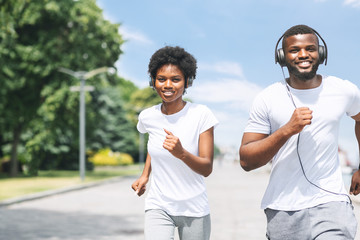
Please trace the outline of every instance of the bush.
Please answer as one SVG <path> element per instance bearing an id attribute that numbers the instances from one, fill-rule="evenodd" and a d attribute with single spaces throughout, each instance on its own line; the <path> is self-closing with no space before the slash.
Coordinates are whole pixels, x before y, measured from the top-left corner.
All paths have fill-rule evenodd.
<path id="1" fill-rule="evenodd" d="M 91 162 L 96 166 L 112 166 L 125 165 L 129 165 L 134 163 L 132 156 L 126 153 L 116 152 L 112 152 L 111 149 L 107 148 L 106 149 L 102 149 L 100 150 L 91 157 L 89 159 L 90 163 Z"/>

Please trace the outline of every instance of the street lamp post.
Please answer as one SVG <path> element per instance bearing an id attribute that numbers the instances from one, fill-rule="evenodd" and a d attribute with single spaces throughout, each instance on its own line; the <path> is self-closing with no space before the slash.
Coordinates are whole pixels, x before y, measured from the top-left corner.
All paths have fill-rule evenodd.
<path id="1" fill-rule="evenodd" d="M 82 71 L 78 71 L 76 72 L 69 69 L 63 68 L 59 68 L 58 71 L 72 76 L 80 80 L 80 86 L 79 90 L 74 90 L 80 92 L 79 121 L 79 137 L 80 141 L 79 158 L 79 168 L 81 180 L 84 181 L 85 177 L 85 149 L 86 145 L 85 134 L 85 95 L 84 91 L 89 90 L 91 91 L 91 87 L 86 89 L 85 84 L 85 80 L 90 78 L 100 73 L 113 71 L 113 68 L 105 67 L 101 67 L 103 68 L 98 68 L 90 71 L 88 72 Z"/>

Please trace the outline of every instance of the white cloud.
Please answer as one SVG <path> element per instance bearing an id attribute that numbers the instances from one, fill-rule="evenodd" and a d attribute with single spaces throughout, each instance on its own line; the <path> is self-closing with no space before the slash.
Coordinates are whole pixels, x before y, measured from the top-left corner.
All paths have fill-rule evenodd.
<path id="1" fill-rule="evenodd" d="M 245 80 L 231 79 L 217 79 L 219 80 L 203 83 L 195 87 L 190 91 L 189 96 L 199 102 L 216 103 L 227 103 L 229 107 L 240 109 L 247 111 L 252 103 L 253 99 L 260 92 L 261 88 L 255 84 L 249 82 Z"/>
<path id="2" fill-rule="evenodd" d="M 223 110 L 211 109 L 214 114 L 219 121 L 220 124 L 216 127 L 215 132 L 215 141 L 218 146 L 228 146 L 239 147 L 244 129 L 248 119 L 248 115 L 239 110 L 239 111 L 234 110 L 232 111 L 227 111 L 227 112 Z"/>
<path id="3" fill-rule="evenodd" d="M 153 41 L 146 36 L 146 35 L 141 32 L 137 30 L 131 29 L 123 25 L 121 25 L 119 29 L 119 32 L 123 37 L 126 41 L 127 40 L 139 43 L 148 45 L 153 43 Z"/>
<path id="4" fill-rule="evenodd" d="M 344 0 L 344 5 L 348 5 L 348 6 L 356 8 L 360 8 L 360 0 Z M 329 0 L 327 0 L 313 0 L 316 2 L 325 2 Z"/>
<path id="5" fill-rule="evenodd" d="M 199 80 L 194 81 L 194 86 L 189 90 L 187 96 L 195 102 L 204 104 L 209 107 L 220 122 L 219 126 L 215 129 L 215 142 L 220 146 L 233 146 L 237 148 L 241 140 L 242 132 L 247 121 L 249 109 L 255 97 L 262 89 L 261 87 L 246 80 L 242 67 L 239 63 L 227 61 L 223 61 L 214 64 L 202 63 L 199 64 Z M 200 81 L 204 79 L 207 81 Z"/>
<path id="6" fill-rule="evenodd" d="M 360 7 L 360 0 L 345 0 L 344 3 L 346 5 L 350 5 L 352 7 Z"/>
<path id="7" fill-rule="evenodd" d="M 146 67 L 145 65 L 143 69 L 140 70 L 143 70 L 139 72 L 144 72 L 144 77 L 142 77 L 138 75 L 134 75 L 130 72 L 127 71 L 127 68 L 124 63 L 123 60 L 119 60 L 115 63 L 116 69 L 117 67 L 117 72 L 119 75 L 120 76 L 128 80 L 131 80 L 137 87 L 142 88 L 146 87 L 148 86 L 148 82 L 143 79 L 147 79 L 146 71 Z"/>
<path id="8" fill-rule="evenodd" d="M 213 64 L 199 63 L 199 69 L 202 71 L 214 71 L 218 73 L 224 73 L 230 75 L 239 77 L 243 78 L 244 76 L 242 68 L 238 63 L 234 62 L 226 61 L 222 61 L 224 62 L 220 62 Z"/>
<path id="9" fill-rule="evenodd" d="M 254 98 L 261 89 L 259 86 L 246 80 L 242 67 L 238 62 L 223 61 L 212 64 L 204 63 L 199 63 L 199 74 L 206 76 L 212 76 L 212 79 L 199 83 L 199 85 L 194 84 L 195 87 L 191 90 L 189 95 L 197 101 L 211 103 L 227 103 L 227 106 L 233 107 L 239 109 L 248 110 Z"/>
<path id="10" fill-rule="evenodd" d="M 97 0 L 97 5 L 103 10 L 102 14 L 104 18 L 105 19 L 112 23 L 117 23 L 119 22 L 116 16 L 110 14 L 104 9 L 106 9 L 105 6 L 106 5 L 103 0 Z"/>

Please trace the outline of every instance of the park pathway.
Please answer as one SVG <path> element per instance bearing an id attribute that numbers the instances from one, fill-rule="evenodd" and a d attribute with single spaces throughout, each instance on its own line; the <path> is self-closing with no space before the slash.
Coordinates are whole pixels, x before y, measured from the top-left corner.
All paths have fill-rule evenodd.
<path id="1" fill-rule="evenodd" d="M 0 207 L 0 240 L 140 240 L 144 239 L 143 231 L 144 219 L 143 214 L 144 197 L 138 198 L 129 187 L 136 177 L 126 177 L 117 181 L 93 187 L 65 193 L 3 207 Z M 237 163 L 223 163 L 215 162 L 214 171 L 206 180 L 211 210 L 212 226 L 211 240 L 233 240 L 237 239 L 252 240 L 258 240 L 265 239 L 265 230 L 266 222 L 264 213 L 260 208 L 260 201 L 268 180 L 268 172 L 266 167 L 252 172 L 244 172 Z M 360 206 L 358 201 L 354 201 L 357 218 L 360 219 Z"/>

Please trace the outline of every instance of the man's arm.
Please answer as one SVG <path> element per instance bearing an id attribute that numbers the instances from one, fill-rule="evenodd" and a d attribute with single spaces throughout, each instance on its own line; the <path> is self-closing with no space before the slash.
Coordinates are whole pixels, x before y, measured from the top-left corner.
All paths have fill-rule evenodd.
<path id="1" fill-rule="evenodd" d="M 350 190 L 350 194 L 357 195 L 360 193 L 360 163 L 359 165 L 359 169 L 353 174 L 351 184 Z M 352 117 L 356 122 L 355 123 L 355 134 L 358 144 L 358 149 L 360 154 L 360 113 Z"/>
<path id="2" fill-rule="evenodd" d="M 260 167 L 268 163 L 275 155 L 279 150 L 286 142 L 290 137 L 302 131 L 305 126 L 311 124 L 312 112 L 309 108 L 306 107 L 296 108 L 289 122 L 270 135 L 257 133 L 244 133 L 241 145 L 239 150 L 240 160 L 240 165 L 244 170 L 249 171 Z"/>

